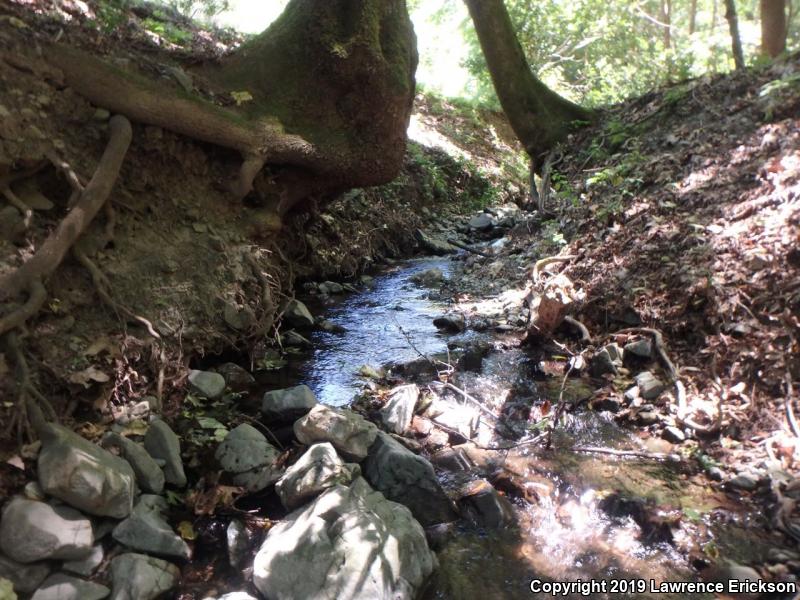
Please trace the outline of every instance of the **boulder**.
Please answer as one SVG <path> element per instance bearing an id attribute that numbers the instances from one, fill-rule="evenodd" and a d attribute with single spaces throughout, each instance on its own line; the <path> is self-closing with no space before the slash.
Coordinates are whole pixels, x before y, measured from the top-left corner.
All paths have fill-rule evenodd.
<path id="1" fill-rule="evenodd" d="M 232 519 L 226 530 L 226 539 L 229 564 L 234 568 L 238 568 L 242 567 L 252 548 L 256 537 L 254 532 L 250 530 L 242 520 L 238 519 Z"/>
<path id="2" fill-rule="evenodd" d="M 464 315 L 461 313 L 451 312 L 436 318 L 433 321 L 434 326 L 443 331 L 453 333 L 458 333 L 464 331 L 466 327 L 466 321 Z"/>
<path id="3" fill-rule="evenodd" d="M 268 419 L 289 421 L 294 420 L 306 414 L 317 405 L 317 400 L 312 390 L 306 385 L 299 385 L 294 387 L 266 392 L 263 396 L 261 410 L 263 415 Z"/>
<path id="4" fill-rule="evenodd" d="M 433 287 L 442 285 L 444 281 L 444 276 L 443 271 L 439 268 L 433 268 L 415 273 L 409 279 L 411 282 L 424 287 Z"/>
<path id="5" fill-rule="evenodd" d="M 191 390 L 198 395 L 210 399 L 218 399 L 223 395 L 226 385 L 224 377 L 220 374 L 215 372 L 195 370 L 189 372 L 188 380 Z"/>
<path id="6" fill-rule="evenodd" d="M 227 434 L 216 450 L 215 455 L 224 471 L 231 473 L 235 485 L 242 486 L 249 492 L 260 491 L 276 481 L 281 476 L 282 470 L 274 465 L 281 453 L 268 442 L 265 436 L 251 425 L 245 423 L 238 426 Z"/>
<path id="7" fill-rule="evenodd" d="M 652 356 L 652 342 L 647 339 L 642 339 L 625 344 L 623 352 L 624 361 L 627 363 L 638 360 L 649 360 Z"/>
<path id="8" fill-rule="evenodd" d="M 386 404 L 381 408 L 380 413 L 381 421 L 387 430 L 399 434 L 403 434 L 409 427 L 420 394 L 420 390 L 416 384 L 409 384 L 396 387 L 391 390 Z"/>
<path id="9" fill-rule="evenodd" d="M 637 375 L 635 379 L 641 397 L 646 400 L 651 400 L 656 398 L 666 389 L 666 385 L 649 371 L 645 371 Z"/>
<path id="10" fill-rule="evenodd" d="M 16 561 L 0 553 L 0 579 L 4 578 L 10 581 L 14 590 L 20 593 L 32 593 L 50 573 L 52 569 L 51 564 L 47 562 L 37 562 L 25 564 Z"/>
<path id="11" fill-rule="evenodd" d="M 162 497 L 154 495 L 142 495 L 130 516 L 115 527 L 112 534 L 115 541 L 134 550 L 170 557 L 189 559 L 191 553 L 187 544 L 172 529 L 162 515 L 168 508 L 166 501 Z"/>
<path id="12" fill-rule="evenodd" d="M 469 483 L 463 491 L 458 503 L 464 515 L 475 525 L 486 529 L 497 529 L 502 528 L 514 522 L 515 518 L 512 506 L 508 499 L 503 496 L 486 480 L 477 480 Z"/>
<path id="13" fill-rule="evenodd" d="M 423 529 L 406 508 L 388 500 L 381 494 L 372 490 L 362 478 L 358 478 L 348 487 L 338 485 L 326 491 L 312 503 L 291 513 L 269 531 L 254 561 L 253 583 L 261 593 L 272 600 L 339 600 L 375 600 L 379 599 L 408 600 L 414 599 L 437 564 L 435 556 L 428 548 Z"/>
<path id="14" fill-rule="evenodd" d="M 179 487 L 185 486 L 187 481 L 182 462 L 179 439 L 169 426 L 161 419 L 157 419 L 151 422 L 144 439 L 144 446 L 148 453 L 155 459 L 164 461 L 163 469 L 166 482 Z"/>
<path id="15" fill-rule="evenodd" d="M 301 443 L 309 445 L 319 442 L 329 442 L 348 459 L 360 461 L 366 456 L 378 432 L 377 427 L 353 411 L 342 409 L 338 409 L 318 404 L 307 415 L 296 421 L 293 427 L 295 435 Z"/>
<path id="16" fill-rule="evenodd" d="M 285 474 L 276 484 L 276 490 L 283 504 L 287 509 L 291 510 L 309 501 L 327 489 L 336 485 L 347 485 L 356 477 L 360 476 L 360 467 L 356 464 L 347 464 L 340 458 L 331 444 L 326 442 L 312 445 L 300 458 L 295 464 L 288 468 Z"/>
<path id="17" fill-rule="evenodd" d="M 285 347 L 304 348 L 309 348 L 313 347 L 312 342 L 299 333 L 293 330 L 289 330 L 281 334 L 281 342 Z"/>
<path id="18" fill-rule="evenodd" d="M 418 521 L 424 526 L 456 520 L 457 516 L 452 502 L 446 494 L 439 483 L 431 463 L 424 458 L 413 453 L 383 432 L 379 432 L 363 465 L 364 475 L 371 485 L 391 500 L 407 506 Z"/>
<path id="19" fill-rule="evenodd" d="M 30 563 L 46 559 L 61 560 L 70 560 L 83 558 L 91 553 L 94 539 L 91 521 L 75 509 L 65 506 L 55 506 L 42 502 L 17 497 L 11 500 L 4 509 L 0 521 L 0 548 L 6 556 L 19 563 Z"/>
<path id="20" fill-rule="evenodd" d="M 417 229 L 414 235 L 422 248 L 435 255 L 444 255 L 453 253 L 458 250 L 456 247 L 441 239 L 430 235 L 420 229 Z"/>
<path id="21" fill-rule="evenodd" d="M 142 490 L 156 494 L 160 494 L 163 490 L 165 481 L 164 472 L 146 450 L 143 446 L 119 434 L 109 432 L 103 437 L 101 445 L 106 448 L 115 448 L 119 453 L 131 466 L 134 472 L 136 480 Z"/>
<path id="22" fill-rule="evenodd" d="M 315 322 L 313 317 L 305 304 L 304 304 L 298 300 L 291 300 L 286 307 L 283 314 L 283 319 L 290 327 L 306 328 L 310 328 L 314 326 Z"/>
<path id="23" fill-rule="evenodd" d="M 487 231 L 493 227 L 494 225 L 492 217 L 486 213 L 481 213 L 469 219 L 468 225 L 470 229 L 477 231 Z"/>
<path id="24" fill-rule="evenodd" d="M 250 389 L 256 382 L 252 374 L 240 366 L 234 363 L 224 363 L 215 369 L 223 378 L 228 388 L 235 392 L 244 392 Z"/>
<path id="25" fill-rule="evenodd" d="M 344 293 L 345 289 L 341 284 L 336 282 L 330 281 L 326 281 L 318 284 L 319 293 L 325 295 L 333 295 L 340 294 Z"/>
<path id="26" fill-rule="evenodd" d="M 77 578 L 61 573 L 56 573 L 47 578 L 36 591 L 30 600 L 101 600 L 109 595 L 110 591 L 107 587 Z"/>
<path id="27" fill-rule="evenodd" d="M 125 553 L 114 558 L 111 562 L 111 568 L 112 590 L 110 600 L 153 600 L 160 597 L 177 585 L 180 572 L 175 565 L 160 559 L 137 553 Z"/>
<path id="28" fill-rule="evenodd" d="M 128 462 L 90 442 L 79 435 L 59 425 L 47 424 L 41 434 L 42 448 L 38 457 L 38 477 L 40 485 L 45 492 L 83 511 L 93 515 L 123 518 L 129 514 L 132 508 L 135 489 L 135 475 Z"/>
<path id="29" fill-rule="evenodd" d="M 88 577 L 100 566 L 105 556 L 105 552 L 101 543 L 96 543 L 89 554 L 84 558 L 72 561 L 67 561 L 62 564 L 62 570 Z M 97 541 L 97 536 L 95 532 L 95 538 Z"/>

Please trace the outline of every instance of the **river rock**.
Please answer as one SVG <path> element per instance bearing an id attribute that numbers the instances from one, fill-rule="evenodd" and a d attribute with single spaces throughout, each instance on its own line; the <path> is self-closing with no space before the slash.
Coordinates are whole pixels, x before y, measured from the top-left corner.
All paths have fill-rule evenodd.
<path id="1" fill-rule="evenodd" d="M 125 553 L 114 558 L 111 562 L 112 591 L 110 600 L 154 600 L 174 588 L 181 573 L 175 565 L 160 559 L 137 553 Z"/>
<path id="2" fill-rule="evenodd" d="M 684 433 L 680 428 L 673 426 L 668 426 L 663 430 L 662 434 L 662 438 L 667 441 L 674 444 L 679 444 L 685 441 L 686 437 Z"/>
<path id="3" fill-rule="evenodd" d="M 356 464 L 347 464 L 340 458 L 331 444 L 326 442 L 312 445 L 295 464 L 290 467 L 276 485 L 276 490 L 283 504 L 287 509 L 291 510 L 305 503 L 334 485 L 347 485 L 356 477 L 360 476 L 360 467 Z"/>
<path id="4" fill-rule="evenodd" d="M 424 526 L 456 520 L 457 516 L 452 502 L 441 487 L 439 483 L 431 463 L 424 458 L 413 453 L 383 432 L 379 432 L 363 465 L 364 475 L 371 485 L 391 500 L 407 506 L 418 521 Z"/>
<path id="5" fill-rule="evenodd" d="M 443 271 L 439 268 L 432 268 L 423 271 L 417 272 L 409 278 L 411 282 L 424 287 L 431 287 L 440 286 L 444 281 L 444 276 Z"/>
<path id="6" fill-rule="evenodd" d="M 119 434 L 109 432 L 103 437 L 101 445 L 106 448 L 116 448 L 120 454 L 131 466 L 135 474 L 136 480 L 142 490 L 156 494 L 162 493 L 165 481 L 164 472 L 146 450 L 143 446 Z"/>
<path id="7" fill-rule="evenodd" d="M 89 554 L 85 558 L 72 561 L 67 561 L 62 564 L 62 569 L 69 572 L 88 577 L 99 567 L 105 557 L 105 553 L 102 544 L 96 543 Z M 97 535 L 95 531 L 95 539 L 97 542 Z"/>
<path id="8" fill-rule="evenodd" d="M 229 563 L 233 568 L 240 568 L 247 558 L 253 546 L 255 539 L 255 534 L 246 525 L 241 519 L 232 519 L 226 530 L 226 539 Z"/>
<path id="9" fill-rule="evenodd" d="M 56 573 L 47 578 L 36 591 L 30 600 L 101 600 L 109 595 L 110 591 L 107 587 L 77 578 L 61 573 Z"/>
<path id="10" fill-rule="evenodd" d="M 469 219 L 468 225 L 472 230 L 481 231 L 486 231 L 492 228 L 494 224 L 492 218 L 489 214 L 485 213 L 481 213 Z"/>
<path id="11" fill-rule="evenodd" d="M 4 509 L 0 521 L 0 548 L 6 556 L 17 562 L 28 563 L 46 559 L 70 560 L 83 558 L 91 552 L 94 539 L 91 521 L 75 509 L 65 506 L 55 506 L 42 502 L 17 497 L 11 500 Z"/>
<path id="12" fill-rule="evenodd" d="M 632 360 L 649 360 L 652 356 L 652 342 L 647 339 L 641 339 L 636 341 L 628 343 L 624 346 L 623 353 L 623 358 L 626 363 Z"/>
<path id="13" fill-rule="evenodd" d="M 756 476 L 749 473 L 740 473 L 734 477 L 728 482 L 731 487 L 747 491 L 753 491 L 758 485 L 759 480 Z"/>
<path id="14" fill-rule="evenodd" d="M 218 373 L 209 371 L 191 370 L 189 373 L 188 380 L 190 387 L 194 393 L 211 400 L 220 398 L 224 392 L 226 386 L 224 377 Z"/>
<path id="15" fill-rule="evenodd" d="M 381 420 L 386 429 L 397 434 L 403 434 L 409 427 L 420 394 L 420 390 L 416 384 L 409 384 L 396 387 L 391 390 L 386 404 L 381 408 L 380 413 Z"/>
<path id="16" fill-rule="evenodd" d="M 330 281 L 326 281 L 319 284 L 318 287 L 319 293 L 325 295 L 333 295 L 340 294 L 344 293 L 345 289 L 341 284 L 336 282 Z"/>
<path id="17" fill-rule="evenodd" d="M 618 371 L 618 367 L 622 366 L 622 350 L 618 344 L 614 343 L 605 346 L 598 351 L 592 358 L 589 365 L 589 371 L 592 376 L 597 377 L 607 374 L 617 375 Z"/>
<path id="18" fill-rule="evenodd" d="M 315 322 L 313 317 L 305 304 L 296 299 L 289 302 L 284 312 L 283 319 L 289 326 L 301 328 L 310 328 L 314 326 Z"/>
<path id="19" fill-rule="evenodd" d="M 360 461 L 366 456 L 378 432 L 377 427 L 355 412 L 345 409 L 338 409 L 318 404 L 307 415 L 296 421 L 293 428 L 296 437 L 302 443 L 308 445 L 318 442 L 329 442 L 348 459 Z"/>
<path id="20" fill-rule="evenodd" d="M 306 414 L 317 405 L 317 400 L 312 390 L 306 385 L 299 385 L 294 387 L 266 392 L 263 396 L 261 410 L 264 416 L 269 419 L 285 421 L 294 420 Z"/>
<path id="21" fill-rule="evenodd" d="M 513 508 L 508 499 L 500 495 L 494 487 L 486 480 L 477 480 L 469 483 L 463 491 L 458 503 L 466 517 L 477 526 L 487 529 L 498 529 L 513 523 L 515 519 Z"/>
<path id="22" fill-rule="evenodd" d="M 452 333 L 458 333 L 464 331 L 466 327 L 466 323 L 464 315 L 460 313 L 451 312 L 436 318 L 433 320 L 433 324 L 440 330 Z"/>
<path id="23" fill-rule="evenodd" d="M 296 331 L 290 330 L 281 334 L 281 342 L 285 347 L 304 348 L 310 348 L 313 346 L 312 342 Z"/>
<path id="24" fill-rule="evenodd" d="M 650 400 L 657 398 L 666 388 L 666 385 L 649 371 L 645 371 L 637 375 L 635 378 L 636 383 L 639 389 L 640 395 L 643 399 Z"/>
<path id="25" fill-rule="evenodd" d="M 135 486 L 135 475 L 130 465 L 124 460 L 103 449 L 64 427 L 48 423 L 41 434 L 42 448 L 38 457 L 38 477 L 40 485 L 45 492 L 89 514 L 119 518 L 125 518 L 132 509 Z"/>
<path id="26" fill-rule="evenodd" d="M 456 252 L 458 248 L 437 237 L 430 235 L 420 229 L 416 229 L 414 235 L 421 246 L 427 251 L 435 255 L 444 255 Z"/>
<path id="27" fill-rule="evenodd" d="M 256 382 L 252 374 L 240 366 L 234 363 L 225 363 L 216 368 L 217 372 L 223 377 L 228 388 L 235 392 L 244 392 L 250 389 Z"/>
<path id="28" fill-rule="evenodd" d="M 157 419 L 151 422 L 144 439 L 144 447 L 153 459 L 165 461 L 163 469 L 166 482 L 179 487 L 184 487 L 187 482 L 181 457 L 180 444 L 179 438 L 163 420 Z"/>
<path id="29" fill-rule="evenodd" d="M 342 326 L 337 324 L 327 319 L 320 319 L 317 324 L 319 328 L 323 331 L 330 333 L 336 334 L 343 333 L 347 330 Z"/>
<path id="30" fill-rule="evenodd" d="M 130 517 L 121 522 L 113 531 L 113 537 L 117 542 L 134 550 L 170 557 L 183 558 L 189 558 L 191 553 L 187 544 L 176 534 L 165 520 L 162 515 L 168 508 L 166 501 L 160 496 L 144 494 L 140 497 Z"/>
<path id="31" fill-rule="evenodd" d="M 216 450 L 215 455 L 224 471 L 232 474 L 234 484 L 245 487 L 247 491 L 252 492 L 260 491 L 276 481 L 281 475 L 281 470 L 274 465 L 281 453 L 268 442 L 265 436 L 251 425 L 245 423 L 238 426 L 227 434 Z"/>
<path id="32" fill-rule="evenodd" d="M 253 580 L 256 587 L 264 596 L 273 600 L 338 600 L 375 600 L 379 599 L 410 600 L 415 597 L 437 564 L 435 556 L 428 547 L 422 528 L 406 508 L 388 500 L 381 494 L 371 489 L 362 478 L 358 478 L 348 487 L 338 485 L 326 491 L 312 503 L 291 513 L 270 530 L 255 559 Z"/>
<path id="33" fill-rule="evenodd" d="M 52 568 L 49 562 L 37 562 L 25 564 L 16 561 L 0 553 L 0 578 L 4 578 L 10 581 L 16 591 L 22 593 L 32 593 L 50 573 Z"/>

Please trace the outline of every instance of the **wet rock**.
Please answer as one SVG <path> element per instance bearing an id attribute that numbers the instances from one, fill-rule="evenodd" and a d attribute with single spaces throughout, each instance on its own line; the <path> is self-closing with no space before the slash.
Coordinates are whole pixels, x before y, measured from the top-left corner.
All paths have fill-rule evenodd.
<path id="1" fill-rule="evenodd" d="M 631 360 L 649 360 L 652 356 L 652 342 L 646 339 L 643 339 L 628 343 L 624 346 L 623 353 L 624 362 L 628 363 Z"/>
<path id="2" fill-rule="evenodd" d="M 637 416 L 637 422 L 642 425 L 647 426 L 652 425 L 659 422 L 660 418 L 657 412 L 651 411 L 640 411 Z"/>
<path id="3" fill-rule="evenodd" d="M 215 369 L 223 378 L 228 388 L 235 392 L 244 392 L 250 389 L 255 383 L 255 378 L 245 369 L 234 363 L 224 363 Z"/>
<path id="4" fill-rule="evenodd" d="M 416 239 L 425 250 L 435 255 L 444 255 L 456 252 L 457 248 L 443 240 L 433 236 L 429 235 L 420 229 L 417 229 L 414 234 Z"/>
<path id="5" fill-rule="evenodd" d="M 31 600 L 101 600 L 109 595 L 110 591 L 107 587 L 80 579 L 61 573 L 57 573 L 52 575 L 45 580 L 32 596 Z"/>
<path id="6" fill-rule="evenodd" d="M 469 405 L 443 399 L 436 399 L 429 408 L 426 414 L 434 422 L 459 433 L 465 440 L 469 440 L 473 438 L 477 432 L 480 416 L 477 408 Z"/>
<path id="7" fill-rule="evenodd" d="M 240 568 L 248 557 L 255 540 L 255 534 L 248 528 L 244 522 L 238 519 L 232 519 L 226 530 L 226 538 L 228 553 L 229 564 L 235 568 Z"/>
<path id="8" fill-rule="evenodd" d="M 593 401 L 591 405 L 593 410 L 598 411 L 606 411 L 614 413 L 619 412 L 622 406 L 622 403 L 618 397 L 609 396 Z"/>
<path id="9" fill-rule="evenodd" d="M 266 392 L 263 396 L 261 410 L 263 415 L 269 419 L 284 421 L 296 420 L 306 414 L 317 405 L 317 400 L 312 390 L 306 385 L 299 385 L 294 387 Z"/>
<path id="10" fill-rule="evenodd" d="M 163 471 L 146 450 L 140 445 L 119 434 L 109 432 L 103 437 L 101 445 L 106 448 L 115 448 L 119 453 L 132 467 L 138 484 L 144 491 L 159 494 L 163 491 L 165 480 Z"/>
<path id="11" fill-rule="evenodd" d="M 62 564 L 62 569 L 69 572 L 88 577 L 99 567 L 103 560 L 105 555 L 102 544 L 96 543 L 89 554 L 83 559 L 71 561 L 67 561 Z"/>
<path id="12" fill-rule="evenodd" d="M 175 565 L 160 559 L 137 553 L 126 553 L 118 556 L 111 561 L 112 592 L 109 600 L 154 600 L 174 588 L 181 573 Z"/>
<path id="13" fill-rule="evenodd" d="M 358 375 L 365 378 L 374 380 L 378 380 L 382 379 L 385 375 L 382 369 L 377 369 L 371 365 L 365 364 L 358 369 Z"/>
<path id="14" fill-rule="evenodd" d="M 342 333 L 347 332 L 345 328 L 327 319 L 323 319 L 318 322 L 318 327 L 322 330 L 329 333 Z"/>
<path id="15" fill-rule="evenodd" d="M 476 526 L 488 529 L 498 529 L 506 526 L 514 522 L 515 518 L 512 505 L 505 497 L 501 496 L 493 486 L 486 480 L 471 481 L 463 491 L 462 495 L 458 502 L 463 514 Z"/>
<path id="16" fill-rule="evenodd" d="M 590 374 L 595 377 L 599 377 L 606 374 L 616 375 L 618 366 L 622 366 L 622 358 L 623 354 L 621 349 L 618 344 L 613 343 L 605 346 L 593 356 L 590 362 L 589 369 Z"/>
<path id="17" fill-rule="evenodd" d="M 331 442 L 336 449 L 349 459 L 360 461 L 366 456 L 378 432 L 377 427 L 353 411 L 342 409 L 337 409 L 318 404 L 306 415 L 294 423 L 294 434 L 301 443 L 308 445 L 318 442 Z"/>
<path id="18" fill-rule="evenodd" d="M 471 218 L 468 223 L 469 228 L 476 231 L 487 231 L 492 228 L 494 224 L 491 216 L 485 213 L 481 213 Z"/>
<path id="19" fill-rule="evenodd" d="M 352 480 L 360 475 L 360 467 L 356 464 L 345 464 L 330 443 L 319 443 L 311 446 L 300 458 L 295 464 L 288 468 L 285 474 L 276 484 L 276 490 L 283 504 L 287 509 L 292 510 L 309 501 L 327 489 L 336 485 L 349 485 Z"/>
<path id="20" fill-rule="evenodd" d="M 633 386 L 624 393 L 623 397 L 626 402 L 630 404 L 635 402 L 636 400 L 640 398 L 640 394 L 638 386 Z"/>
<path id="21" fill-rule="evenodd" d="M 492 346 L 488 342 L 478 341 L 467 346 L 458 360 L 456 366 L 457 370 L 461 371 L 480 372 L 483 364 L 483 359 L 492 351 Z"/>
<path id="22" fill-rule="evenodd" d="M 360 276 L 359 281 L 360 284 L 365 286 L 369 286 L 373 285 L 375 280 L 374 277 L 365 274 Z"/>
<path id="23" fill-rule="evenodd" d="M 677 427 L 671 426 L 667 426 L 662 433 L 662 438 L 666 440 L 671 443 L 679 444 L 685 441 L 686 437 L 683 431 Z"/>
<path id="24" fill-rule="evenodd" d="M 239 592 L 233 592 L 227 593 L 220 597 L 216 600 L 257 600 L 256 598 L 245 592 L 237 591 Z"/>
<path id="25" fill-rule="evenodd" d="M 666 389 L 666 385 L 649 371 L 644 371 L 636 376 L 635 379 L 641 397 L 646 400 L 651 400 L 656 398 Z"/>
<path id="26" fill-rule="evenodd" d="M 224 471 L 232 474 L 234 484 L 245 487 L 247 491 L 254 492 L 262 490 L 279 479 L 282 471 L 275 465 L 280 453 L 275 447 L 270 444 L 262 433 L 247 423 L 238 426 L 229 432 L 214 454 Z"/>
<path id="27" fill-rule="evenodd" d="M 370 484 L 389 499 L 407 506 L 415 517 L 424 526 L 451 521 L 457 518 L 452 502 L 441 487 L 430 462 L 424 458 L 413 453 L 385 434 L 380 431 L 363 465 L 364 476 Z"/>
<path id="28" fill-rule="evenodd" d="M 333 295 L 340 294 L 344 293 L 345 289 L 342 285 L 336 282 L 330 281 L 326 281 L 319 284 L 318 289 L 320 294 L 329 295 Z"/>
<path id="29" fill-rule="evenodd" d="M 475 465 L 461 448 L 446 448 L 431 456 L 431 463 L 440 469 L 453 472 L 461 472 L 470 471 Z"/>
<path id="30" fill-rule="evenodd" d="M 298 348 L 303 348 L 307 349 L 313 347 L 312 342 L 299 333 L 293 330 L 289 330 L 281 334 L 281 342 L 284 346 Z"/>
<path id="31" fill-rule="evenodd" d="M 4 578 L 8 580 L 12 583 L 14 590 L 21 593 L 32 593 L 50 573 L 52 568 L 49 562 L 37 562 L 25 564 L 16 561 L 0 553 L 0 578 Z"/>
<path id="32" fill-rule="evenodd" d="M 464 331 L 466 327 L 466 323 L 464 314 L 452 312 L 436 318 L 433 321 L 434 326 L 443 331 L 453 333 L 458 333 Z"/>
<path id="33" fill-rule="evenodd" d="M 435 556 L 428 548 L 423 530 L 405 507 L 385 499 L 383 495 L 373 490 L 359 477 L 350 487 L 336 486 L 328 490 L 309 505 L 292 513 L 270 530 L 255 559 L 253 581 L 257 589 L 266 597 L 278 599 L 331 600 L 338 597 L 353 600 L 373 600 L 377 599 L 410 600 L 415 597 L 437 564 Z"/>
<path id="34" fill-rule="evenodd" d="M 283 319 L 290 327 L 307 328 L 313 327 L 315 323 L 314 319 L 307 307 L 303 303 L 297 300 L 290 301 L 285 310 L 283 315 Z"/>
<path id="35" fill-rule="evenodd" d="M 753 491 L 758 485 L 759 480 L 755 475 L 748 473 L 740 473 L 731 479 L 728 483 L 731 487 L 747 491 Z"/>
<path id="36" fill-rule="evenodd" d="M 91 553 L 94 539 L 91 521 L 75 509 L 65 506 L 55 506 L 42 502 L 17 497 L 11 500 L 4 509 L 0 521 L 0 549 L 8 558 L 21 563 L 30 563 L 46 559 L 61 560 L 81 559 Z"/>
<path id="37" fill-rule="evenodd" d="M 215 372 L 195 370 L 191 370 L 188 377 L 188 381 L 193 392 L 201 396 L 212 400 L 221 397 L 225 389 L 225 378 L 220 374 Z"/>
<path id="38" fill-rule="evenodd" d="M 444 275 L 442 270 L 438 268 L 431 268 L 414 274 L 409 279 L 411 282 L 424 287 L 433 287 L 440 286 L 444 281 Z"/>
<path id="39" fill-rule="evenodd" d="M 83 438 L 79 435 L 59 425 L 48 424 L 41 435 L 43 445 L 37 461 L 39 483 L 45 492 L 89 514 L 119 518 L 125 518 L 132 509 L 135 486 L 135 474 L 127 462 Z"/>
<path id="40" fill-rule="evenodd" d="M 246 331 L 252 327 L 256 322 L 255 314 L 249 306 L 241 306 L 237 303 L 229 301 L 225 303 L 223 311 L 223 318 L 226 324 L 232 329 L 238 331 Z M 197 225 L 203 224 L 195 224 L 195 231 L 197 231 Z"/>
<path id="41" fill-rule="evenodd" d="M 179 487 L 184 487 L 187 482 L 181 457 L 179 439 L 169 426 L 162 419 L 157 419 L 151 422 L 144 439 L 144 446 L 147 451 L 154 459 L 164 461 L 163 469 L 166 482 Z"/>
<path id="42" fill-rule="evenodd" d="M 381 408 L 380 413 L 381 421 L 387 430 L 399 434 L 403 434 L 409 427 L 420 394 L 420 390 L 416 384 L 408 384 L 393 388 L 390 392 L 386 404 Z"/>
<path id="43" fill-rule="evenodd" d="M 159 496 L 146 494 L 141 496 L 130 517 L 120 523 L 113 531 L 113 538 L 119 543 L 133 550 L 164 556 L 188 559 L 191 553 L 188 546 L 172 529 L 162 515 L 169 509 L 165 500 Z"/>

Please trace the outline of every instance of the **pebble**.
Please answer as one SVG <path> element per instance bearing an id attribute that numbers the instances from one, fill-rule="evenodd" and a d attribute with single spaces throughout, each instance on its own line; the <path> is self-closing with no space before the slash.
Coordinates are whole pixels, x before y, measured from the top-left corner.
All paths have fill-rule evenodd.
<path id="1" fill-rule="evenodd" d="M 638 387 L 641 397 L 647 400 L 651 400 L 656 398 L 666 389 L 666 385 L 649 371 L 644 371 L 636 376 L 635 380 Z"/>
<path id="2" fill-rule="evenodd" d="M 684 432 L 680 429 L 673 426 L 669 426 L 664 429 L 662 433 L 662 437 L 666 440 L 672 443 L 677 444 L 684 442 L 686 438 Z"/>

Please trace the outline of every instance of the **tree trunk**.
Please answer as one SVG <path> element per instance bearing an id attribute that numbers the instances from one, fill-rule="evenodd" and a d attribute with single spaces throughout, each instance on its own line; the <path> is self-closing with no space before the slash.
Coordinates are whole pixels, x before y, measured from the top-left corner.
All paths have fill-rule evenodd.
<path id="1" fill-rule="evenodd" d="M 577 121 L 591 120 L 594 113 L 563 98 L 539 81 L 531 71 L 515 33 L 508 13 L 502 0 L 465 0 L 473 22 L 498 97 L 515 133 L 537 168 L 541 166 L 543 157 L 558 142 L 564 139 Z"/>
<path id="2" fill-rule="evenodd" d="M 695 33 L 696 29 L 697 7 L 697 0 L 691 0 L 690 6 L 689 21 L 689 34 L 690 36 Z"/>
<path id="3" fill-rule="evenodd" d="M 741 70 L 745 68 L 744 58 L 739 31 L 737 12 L 736 14 L 735 0 L 725 0 L 726 13 L 725 17 L 728 21 L 732 43 L 732 49 L 734 60 L 736 70 Z"/>
<path id="4" fill-rule="evenodd" d="M 198 73 L 220 98 L 231 92 L 248 92 L 252 98 L 235 108 L 226 108 L 125 70 L 75 49 L 53 46 L 46 53 L 47 60 L 63 72 L 66 83 L 94 103 L 139 122 L 158 126 L 193 138 L 234 149 L 242 154 L 243 164 L 233 188 L 239 198 L 254 190 L 262 204 L 282 215 L 310 196 L 321 199 L 346 189 L 388 183 L 399 171 L 405 151 L 406 133 L 415 91 L 414 75 L 418 59 L 413 29 L 403 0 L 292 0 L 283 13 L 269 28 L 220 63 L 198 69 Z"/>
<path id="5" fill-rule="evenodd" d="M 760 0 L 761 36 L 761 52 L 765 55 L 774 58 L 780 55 L 785 49 L 787 32 L 786 9 L 786 0 Z"/>
<path id="6" fill-rule="evenodd" d="M 671 0 L 661 0 L 660 12 L 661 20 L 663 27 L 663 42 L 666 49 L 670 49 L 672 45 L 671 32 L 671 15 L 672 11 Z"/>

